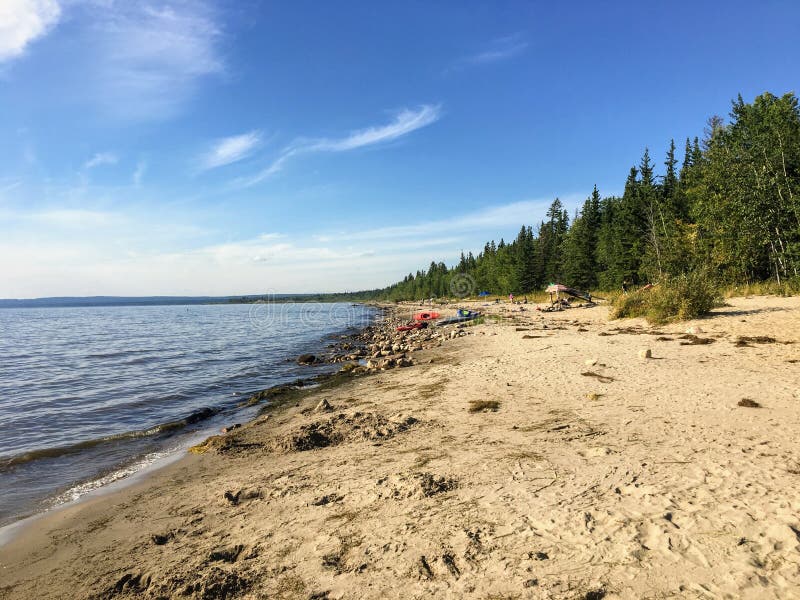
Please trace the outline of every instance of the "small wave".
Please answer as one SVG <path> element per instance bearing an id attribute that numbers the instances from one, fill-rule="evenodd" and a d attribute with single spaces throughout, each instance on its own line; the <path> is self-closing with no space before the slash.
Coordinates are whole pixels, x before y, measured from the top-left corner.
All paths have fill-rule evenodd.
<path id="1" fill-rule="evenodd" d="M 97 358 L 114 358 L 127 356 L 135 354 L 150 353 L 157 352 L 157 350 L 151 349 L 142 349 L 140 350 L 127 350 L 111 352 L 104 352 L 87 354 L 85 357 L 88 359 Z"/>
<path id="2" fill-rule="evenodd" d="M 58 495 L 50 501 L 51 506 L 56 506 L 77 500 L 83 496 L 91 492 L 137 473 L 152 465 L 157 461 L 169 455 L 173 451 L 169 450 L 166 450 L 158 452 L 154 452 L 146 455 L 142 458 L 130 464 L 112 471 L 106 474 L 91 480 L 77 484 Z"/>
<path id="3" fill-rule="evenodd" d="M 154 436 L 171 432 L 207 419 L 219 413 L 221 409 L 214 407 L 205 407 L 181 419 L 160 424 L 146 429 L 124 432 L 84 441 L 66 446 L 39 449 L 30 451 L 6 458 L 0 458 L 0 472 L 40 459 L 53 458 L 75 453 L 107 443 Z"/>

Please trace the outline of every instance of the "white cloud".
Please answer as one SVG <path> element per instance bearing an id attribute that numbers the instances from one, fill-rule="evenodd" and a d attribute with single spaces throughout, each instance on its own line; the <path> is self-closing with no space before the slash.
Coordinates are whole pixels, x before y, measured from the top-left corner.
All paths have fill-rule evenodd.
<path id="1" fill-rule="evenodd" d="M 118 162 L 118 158 L 115 154 L 107 152 L 100 152 L 102 153 L 97 153 L 83 165 L 84 169 L 92 169 L 99 166 L 116 164 Z"/>
<path id="2" fill-rule="evenodd" d="M 258 131 L 250 131 L 250 132 L 238 135 L 228 137 L 218 140 L 208 152 L 201 158 L 201 168 L 206 170 L 215 168 L 239 161 L 251 155 L 261 142 L 261 133 Z"/>
<path id="3" fill-rule="evenodd" d="M 105 7 L 94 4 L 90 13 L 95 22 L 91 32 L 91 42 L 94 46 L 92 77 L 97 88 L 96 96 L 108 113 L 125 118 L 140 119 L 162 118 L 173 115 L 194 92 L 200 78 L 224 72 L 224 64 L 217 47 L 222 34 L 212 10 L 203 2 L 172 1 L 160 5 L 158 9 L 147 3 L 110 3 Z"/>
<path id="4" fill-rule="evenodd" d="M 61 13 L 60 6 L 56 0 L 1 0 L 0 5 L 0 62 L 12 59 L 22 55 L 29 44 L 36 39 L 46 34 L 58 21 Z"/>
<path id="5" fill-rule="evenodd" d="M 398 113 L 393 122 L 383 126 L 371 127 L 353 132 L 345 138 L 339 139 L 321 139 L 310 145 L 308 149 L 312 151 L 345 151 L 393 140 L 433 123 L 440 118 L 441 110 L 440 105 L 423 105 L 416 111 L 405 109 Z"/>
<path id="6" fill-rule="evenodd" d="M 520 34 L 514 34 L 503 37 L 493 40 L 480 52 L 464 57 L 457 61 L 453 68 L 456 70 L 461 70 L 466 68 L 484 65 L 510 59 L 522 53 L 528 48 L 529 44 Z"/>
<path id="7" fill-rule="evenodd" d="M 441 117 L 441 105 L 422 105 L 416 110 L 402 109 L 390 124 L 376 126 L 354 131 L 342 138 L 334 138 L 300 139 L 284 149 L 280 155 L 267 167 L 253 177 L 237 180 L 237 184 L 246 187 L 254 185 L 266 179 L 281 170 L 289 159 L 300 154 L 316 152 L 341 152 L 392 141 L 435 122 Z"/>

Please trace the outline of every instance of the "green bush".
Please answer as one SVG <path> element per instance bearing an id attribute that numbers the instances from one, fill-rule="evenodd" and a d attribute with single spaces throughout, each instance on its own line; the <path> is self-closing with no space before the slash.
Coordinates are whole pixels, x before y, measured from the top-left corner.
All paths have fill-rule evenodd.
<path id="1" fill-rule="evenodd" d="M 692 319 L 707 313 L 715 306 L 721 305 L 721 296 L 714 280 L 706 272 L 696 271 L 687 274 L 666 278 L 649 289 L 641 289 L 618 297 L 614 302 L 611 318 L 644 317 L 651 323 L 659 324 Z"/>

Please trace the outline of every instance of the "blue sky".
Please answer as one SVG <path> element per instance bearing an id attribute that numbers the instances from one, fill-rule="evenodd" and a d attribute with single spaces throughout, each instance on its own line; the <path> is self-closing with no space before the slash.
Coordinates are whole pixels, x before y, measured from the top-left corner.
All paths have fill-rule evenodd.
<path id="1" fill-rule="evenodd" d="M 669 139 L 700 135 L 711 114 L 725 115 L 738 92 L 749 102 L 759 93 L 798 91 L 800 5 L 795 2 L 607 2 L 376 2 L 127 0 L 1 0 L 0 5 L 0 297 L 78 295 L 222 294 L 356 290 L 386 285 L 434 260 L 455 263 L 461 250 L 478 252 L 488 239 L 513 238 L 522 224 L 537 224 L 556 195 L 573 211 L 597 184 L 603 196 L 620 193 L 627 172 L 648 146 L 660 168 Z"/>

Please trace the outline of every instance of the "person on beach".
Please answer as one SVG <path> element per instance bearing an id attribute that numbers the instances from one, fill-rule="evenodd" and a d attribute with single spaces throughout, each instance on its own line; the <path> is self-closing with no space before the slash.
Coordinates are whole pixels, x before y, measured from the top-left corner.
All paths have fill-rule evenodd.
<path id="1" fill-rule="evenodd" d="M 514 304 L 514 298 L 513 293 L 510 293 L 509 296 L 509 300 L 511 304 Z"/>

